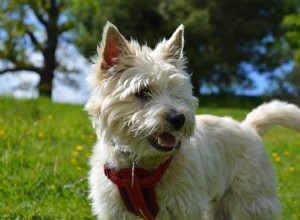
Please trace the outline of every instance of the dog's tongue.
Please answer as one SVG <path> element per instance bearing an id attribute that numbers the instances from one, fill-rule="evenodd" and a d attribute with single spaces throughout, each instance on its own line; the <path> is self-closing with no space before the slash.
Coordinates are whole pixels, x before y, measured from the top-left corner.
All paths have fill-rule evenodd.
<path id="1" fill-rule="evenodd" d="M 166 147 L 174 147 L 176 144 L 176 137 L 168 133 L 162 133 L 162 134 L 158 136 L 159 144 Z"/>

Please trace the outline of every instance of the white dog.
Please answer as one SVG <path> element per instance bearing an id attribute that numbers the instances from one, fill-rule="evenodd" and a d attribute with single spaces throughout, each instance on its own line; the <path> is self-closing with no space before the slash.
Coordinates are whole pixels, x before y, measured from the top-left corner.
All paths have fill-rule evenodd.
<path id="1" fill-rule="evenodd" d="M 198 101 L 192 94 L 192 87 L 188 75 L 185 71 L 185 59 L 182 52 L 184 43 L 183 26 L 179 26 L 170 39 L 161 41 L 154 50 L 146 46 L 140 46 L 135 40 L 127 41 L 111 23 L 107 23 L 104 29 L 102 42 L 98 49 L 98 55 L 95 59 L 89 79 L 92 94 L 85 107 L 91 118 L 97 137 L 97 141 L 90 161 L 91 167 L 89 181 L 93 212 L 97 219 L 141 219 L 182 220 L 214 219 L 251 220 L 268 220 L 279 219 L 281 215 L 281 206 L 276 194 L 276 177 L 260 137 L 271 125 L 276 124 L 300 131 L 300 109 L 294 105 L 276 101 L 262 105 L 248 114 L 246 119 L 240 123 L 228 117 L 223 118 L 207 115 L 194 116 Z"/>

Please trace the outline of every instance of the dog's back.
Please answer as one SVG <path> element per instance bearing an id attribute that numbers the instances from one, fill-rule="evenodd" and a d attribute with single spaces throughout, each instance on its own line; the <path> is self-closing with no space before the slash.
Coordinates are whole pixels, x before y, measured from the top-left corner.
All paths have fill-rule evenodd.
<path id="1" fill-rule="evenodd" d="M 264 148 L 263 142 L 259 136 L 264 134 L 272 125 L 280 125 L 300 132 L 300 110 L 296 105 L 290 104 L 280 101 L 273 101 L 263 104 L 249 113 L 244 121 L 240 123 L 229 117 L 220 117 L 209 115 L 200 115 L 196 116 L 197 124 L 194 137 L 202 155 L 214 155 L 208 158 L 203 157 L 201 162 L 203 167 L 207 166 L 206 172 L 208 176 L 212 175 L 217 172 L 221 173 L 216 177 L 211 176 L 206 180 L 213 179 L 214 181 L 208 181 L 209 191 L 216 195 L 211 204 L 211 209 L 209 215 L 209 219 L 265 219 L 279 219 L 281 214 L 281 206 L 276 195 L 276 177 L 270 161 Z M 217 183 L 222 182 L 221 188 Z M 208 167 L 214 167 L 210 171 Z"/>

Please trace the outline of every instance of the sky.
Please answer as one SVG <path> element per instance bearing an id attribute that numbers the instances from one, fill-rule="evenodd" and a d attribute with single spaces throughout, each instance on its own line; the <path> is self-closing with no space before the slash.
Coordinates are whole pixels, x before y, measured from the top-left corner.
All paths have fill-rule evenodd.
<path id="1" fill-rule="evenodd" d="M 86 78 L 90 72 L 91 63 L 81 55 L 79 53 L 74 46 L 69 46 L 67 47 L 61 47 L 58 52 L 58 59 L 65 59 L 68 67 L 79 69 L 78 73 L 69 74 L 69 77 L 77 83 L 78 87 L 73 87 L 63 82 L 64 74 L 60 72 L 56 72 L 53 84 L 52 97 L 54 102 L 78 104 L 84 104 L 87 100 L 90 93 L 86 82 Z M 39 76 L 35 73 L 24 71 L 16 73 L 7 73 L 3 75 L 0 75 L 0 95 L 3 94 L 12 96 L 16 98 L 35 98 L 39 96 L 36 87 L 39 81 Z M 255 88 L 250 90 L 246 90 L 242 88 L 236 88 L 236 94 L 241 95 L 261 95 L 267 90 L 268 84 L 267 79 L 256 72 L 252 71 L 249 76 L 255 83 Z M 33 62 L 41 62 L 41 57 L 36 54 L 32 56 Z M 200 91 L 205 94 L 206 90 L 204 86 Z"/>
<path id="2" fill-rule="evenodd" d="M 64 82 L 64 75 L 62 72 L 56 71 L 55 76 L 53 83 L 52 97 L 53 101 L 58 102 L 65 103 L 82 104 L 86 102 L 89 96 L 89 90 L 86 83 L 86 78 L 90 70 L 91 63 L 89 61 L 79 54 L 75 47 L 71 46 L 66 47 L 61 47 L 57 52 L 59 60 L 63 59 L 67 60 L 65 62 L 70 69 L 75 68 L 78 70 L 78 73 L 72 73 L 68 76 L 77 83 L 78 87 L 73 87 L 65 83 Z M 34 98 L 38 97 L 38 91 L 36 87 L 40 79 L 36 73 L 25 71 L 21 71 L 16 73 L 7 73 L 3 75 L 0 75 L 0 95 L 7 95 L 12 96 L 16 98 Z M 31 61 L 38 64 L 41 60 L 41 57 L 37 54 L 33 54 L 31 57 Z"/>

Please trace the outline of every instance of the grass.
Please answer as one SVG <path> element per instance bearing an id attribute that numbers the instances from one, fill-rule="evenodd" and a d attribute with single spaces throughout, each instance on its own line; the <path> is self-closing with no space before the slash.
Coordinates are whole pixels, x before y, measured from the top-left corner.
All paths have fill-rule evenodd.
<path id="1" fill-rule="evenodd" d="M 54 104 L 45 99 L 33 100 L 25 100 L 27 101 L 0 98 L 0 174 L 1 178 L 0 189 L 0 213 L 1 219 L 91 219 L 89 202 L 87 199 L 87 183 L 86 178 L 88 170 L 87 159 L 91 151 L 91 146 L 95 140 L 88 118 L 82 110 L 81 106 Z"/>
<path id="2" fill-rule="evenodd" d="M 89 167 L 87 163 L 95 138 L 87 116 L 82 110 L 82 106 L 55 104 L 46 99 L 30 100 L 17 100 L 0 97 L 0 209 L 0 219 L 94 219 L 91 215 L 89 201 L 87 197 L 88 192 L 86 179 Z M 266 146 L 278 177 L 279 185 L 278 184 L 279 196 L 284 208 L 284 219 L 293 220 L 300 219 L 300 134 L 281 128 L 274 128 L 264 138 Z M 230 115 L 239 120 L 243 119 L 247 113 L 248 109 L 214 108 L 202 108 L 197 111 L 202 114 Z"/>

